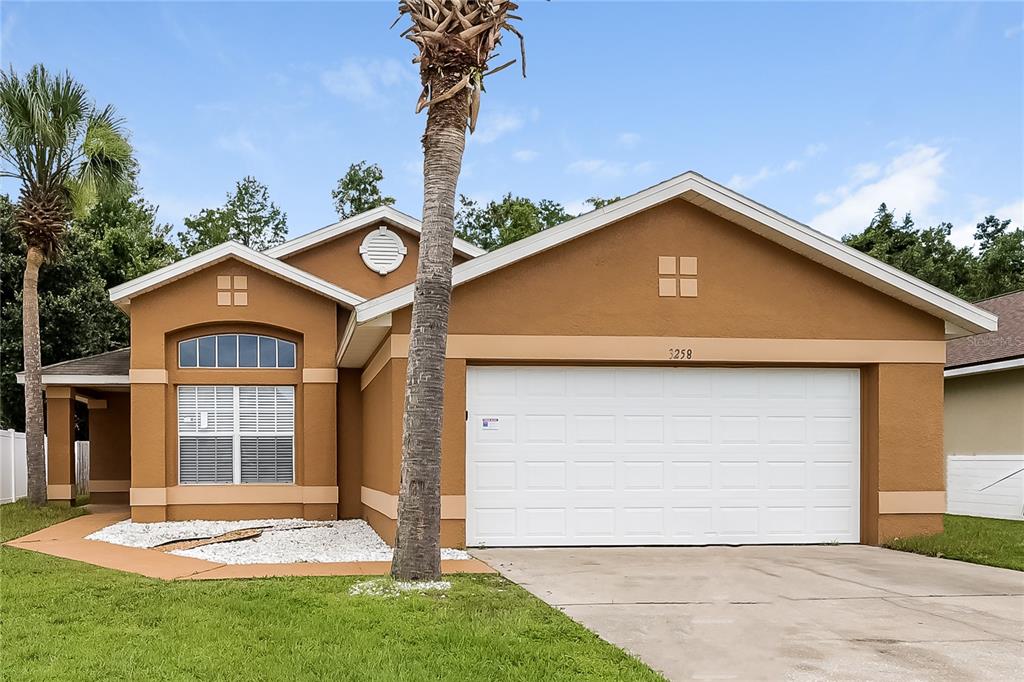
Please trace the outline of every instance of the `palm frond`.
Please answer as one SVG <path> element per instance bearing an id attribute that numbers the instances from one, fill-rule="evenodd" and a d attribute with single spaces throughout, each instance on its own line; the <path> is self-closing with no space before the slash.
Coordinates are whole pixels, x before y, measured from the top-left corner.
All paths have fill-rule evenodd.
<path id="1" fill-rule="evenodd" d="M 123 124 L 110 106 L 99 111 L 89 98 L 86 89 L 66 72 L 51 74 L 43 65 L 35 65 L 21 78 L 12 68 L 0 75 L 0 174 L 20 179 L 19 225 L 27 241 L 51 254 L 57 247 L 66 222 L 72 214 L 83 215 L 105 194 L 121 192 L 130 186 L 134 176 L 134 162 Z"/>
<path id="2" fill-rule="evenodd" d="M 467 108 L 467 124 L 471 132 L 474 130 L 483 88 L 483 77 L 499 72 L 516 61 L 509 61 L 494 69 L 488 69 L 488 60 L 495 56 L 504 33 L 509 32 L 518 38 L 520 44 L 522 73 L 525 78 L 525 45 L 522 34 L 509 23 L 521 19 L 513 13 L 519 6 L 510 0 L 400 0 L 398 21 L 407 15 L 412 24 L 400 34 L 418 46 L 418 53 L 412 62 L 419 64 L 423 89 L 416 106 L 417 112 L 465 92 L 469 104 Z M 437 76 L 447 76 L 452 79 L 443 86 L 443 92 L 433 92 L 434 83 L 443 80 Z"/>

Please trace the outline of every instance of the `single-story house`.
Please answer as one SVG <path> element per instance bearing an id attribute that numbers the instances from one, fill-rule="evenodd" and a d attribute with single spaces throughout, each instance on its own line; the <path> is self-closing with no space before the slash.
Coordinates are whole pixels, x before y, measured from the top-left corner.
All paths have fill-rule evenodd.
<path id="1" fill-rule="evenodd" d="M 950 340 L 947 346 L 947 359 L 945 371 L 945 452 L 949 455 L 1024 455 L 1024 290 L 977 302 L 976 306 L 996 314 L 999 319 L 999 330 Z"/>
<path id="2" fill-rule="evenodd" d="M 453 300 L 447 350 L 442 463 L 442 542 L 446 545 L 608 545 L 880 542 L 895 535 L 941 530 L 944 507 L 943 380 L 947 339 L 996 330 L 996 315 L 958 299 L 695 173 L 689 172 L 488 254 L 456 239 Z M 365 518 L 389 543 L 394 538 L 400 470 L 402 415 L 419 222 L 391 208 L 378 208 L 260 252 L 229 242 L 112 289 L 111 298 L 131 319 L 131 348 L 45 368 L 49 437 L 49 497 L 72 498 L 72 401 L 89 404 L 94 496 L 128 500 L 134 521 L 300 517 L 312 519 Z"/>
<path id="3" fill-rule="evenodd" d="M 999 330 L 950 340 L 947 345 L 947 362 L 945 372 L 945 451 L 947 455 L 947 509 L 948 513 L 1020 520 L 1024 517 L 1024 290 L 977 302 L 977 306 L 999 316 Z"/>

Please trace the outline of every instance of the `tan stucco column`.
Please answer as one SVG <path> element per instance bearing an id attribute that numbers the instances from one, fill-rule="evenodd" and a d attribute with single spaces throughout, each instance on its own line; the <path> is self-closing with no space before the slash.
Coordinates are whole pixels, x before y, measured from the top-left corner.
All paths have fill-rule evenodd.
<path id="1" fill-rule="evenodd" d="M 139 376 L 146 382 L 133 382 L 131 386 L 131 424 L 130 428 L 131 458 L 131 488 L 132 520 L 138 522 L 166 521 L 166 508 L 165 489 L 168 484 L 165 419 L 174 419 L 167 412 L 167 394 L 166 373 L 160 370 Z"/>
<path id="2" fill-rule="evenodd" d="M 47 496 L 50 501 L 72 505 L 74 501 L 75 468 L 74 445 L 75 438 L 74 419 L 74 409 L 75 395 L 73 387 L 46 387 L 46 397 L 47 473 Z"/>
<path id="3" fill-rule="evenodd" d="M 878 544 L 895 537 L 942 532 L 945 507 L 945 461 L 943 447 L 943 366 L 939 364 L 880 364 L 862 371 L 863 392 L 862 487 L 862 540 L 869 544 Z"/>
<path id="4" fill-rule="evenodd" d="M 296 483 L 308 487 L 331 488 L 335 491 L 331 502 L 307 502 L 303 504 L 303 517 L 307 519 L 326 520 L 338 518 L 337 488 L 338 482 L 337 465 L 337 375 L 334 371 L 317 376 L 312 374 L 300 387 L 302 394 L 302 452 L 301 471 L 296 471 Z"/>

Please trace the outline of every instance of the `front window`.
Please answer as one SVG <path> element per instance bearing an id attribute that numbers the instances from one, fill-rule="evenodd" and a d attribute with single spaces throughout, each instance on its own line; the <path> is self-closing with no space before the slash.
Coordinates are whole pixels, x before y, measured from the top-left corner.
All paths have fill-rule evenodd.
<path id="1" fill-rule="evenodd" d="M 294 386 L 178 386 L 179 482 L 185 484 L 291 483 L 294 479 Z"/>
<path id="2" fill-rule="evenodd" d="M 296 344 L 290 341 L 267 336 L 248 334 L 218 334 L 187 339 L 179 342 L 179 368 L 273 368 L 294 369 L 296 365 Z"/>

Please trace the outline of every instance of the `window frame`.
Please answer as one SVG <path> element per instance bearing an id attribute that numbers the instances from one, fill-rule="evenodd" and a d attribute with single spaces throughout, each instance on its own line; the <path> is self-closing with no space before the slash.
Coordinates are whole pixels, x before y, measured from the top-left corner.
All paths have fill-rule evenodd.
<path id="1" fill-rule="evenodd" d="M 184 370 L 279 370 L 295 370 L 298 366 L 298 343 L 284 338 L 257 333 L 235 332 L 227 332 L 195 336 L 179 340 L 176 345 L 177 368 Z M 256 366 L 241 366 L 241 337 L 254 337 L 256 341 Z M 234 337 L 234 365 L 220 365 L 220 337 Z M 200 348 L 204 339 L 212 339 L 213 353 L 213 365 L 202 365 L 200 358 Z M 263 340 L 273 341 L 274 366 L 261 366 Z M 193 345 L 195 365 L 182 365 L 182 349 L 188 345 Z M 289 344 L 291 349 L 291 365 L 281 366 L 281 344 Z"/>
<path id="2" fill-rule="evenodd" d="M 296 386 L 288 384 L 181 384 L 176 387 L 177 461 L 178 485 L 189 486 L 232 485 L 296 485 Z M 214 439 L 231 437 L 232 447 L 232 482 L 185 482 L 182 478 L 181 438 L 189 438 L 197 438 L 206 437 Z M 243 437 L 260 438 L 291 438 L 291 481 L 264 481 L 246 482 L 242 480 L 242 454 L 241 441 Z M 240 393 L 243 388 L 254 388 L 257 393 L 257 406 L 259 389 L 288 389 L 291 393 L 291 432 L 286 432 L 277 430 L 267 431 L 256 428 L 250 431 L 243 431 L 241 425 L 241 404 Z M 194 431 L 183 432 L 181 426 L 181 398 L 183 390 L 195 389 L 197 397 L 197 419 L 200 412 L 198 408 L 198 390 L 203 388 L 220 389 L 231 389 L 232 395 L 231 403 L 232 407 L 231 430 L 216 429 L 203 433 L 199 432 L 199 420 Z M 274 424 L 279 420 L 275 397 Z M 258 407 L 255 413 L 257 427 L 259 422 L 259 412 Z"/>

